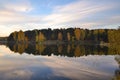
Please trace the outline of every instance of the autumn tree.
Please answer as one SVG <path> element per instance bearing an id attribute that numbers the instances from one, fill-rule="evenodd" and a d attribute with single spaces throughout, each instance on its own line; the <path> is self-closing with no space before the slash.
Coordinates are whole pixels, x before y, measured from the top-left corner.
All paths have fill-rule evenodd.
<path id="1" fill-rule="evenodd" d="M 114 44 L 112 43 L 119 45 L 120 43 L 120 30 L 109 30 L 108 33 L 108 39 L 109 43 L 111 43 Z"/>
<path id="2" fill-rule="evenodd" d="M 39 32 L 35 31 L 36 36 L 34 37 L 36 38 L 35 41 L 38 42 L 45 41 L 46 39 L 43 33 L 41 32 Z"/>
<path id="3" fill-rule="evenodd" d="M 25 37 L 25 35 L 23 31 L 21 29 L 18 33 L 18 42 L 23 42 Z"/>
<path id="4" fill-rule="evenodd" d="M 17 31 L 13 32 L 13 37 L 16 42 L 17 40 Z"/>
<path id="5" fill-rule="evenodd" d="M 80 37 L 81 35 L 80 39 L 83 40 L 85 39 L 85 30 L 81 30 L 80 33 Z"/>
<path id="6" fill-rule="evenodd" d="M 28 39 L 26 35 L 25 37 L 25 33 L 21 30 L 18 32 L 15 31 L 13 34 L 13 37 L 16 42 L 28 42 Z"/>
<path id="7" fill-rule="evenodd" d="M 74 31 L 75 36 L 76 40 L 80 40 L 80 29 L 78 28 L 77 27 Z"/>
<path id="8" fill-rule="evenodd" d="M 41 32 L 39 32 L 38 39 L 38 41 L 45 41 L 46 39 L 43 33 Z"/>

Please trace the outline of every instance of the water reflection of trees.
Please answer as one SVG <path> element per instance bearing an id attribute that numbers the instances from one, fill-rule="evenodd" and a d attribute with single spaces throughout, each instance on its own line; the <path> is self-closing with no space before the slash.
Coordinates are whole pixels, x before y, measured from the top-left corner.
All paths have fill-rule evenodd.
<path id="1" fill-rule="evenodd" d="M 120 49 L 119 45 L 115 46 L 111 46 L 107 47 L 108 46 L 89 45 L 77 45 L 73 44 L 59 45 L 51 45 L 35 44 L 16 44 L 12 43 L 14 44 L 7 44 L 7 45 L 10 49 L 12 51 L 16 53 L 18 52 L 20 54 L 24 53 L 36 55 L 40 55 L 44 56 L 48 55 L 46 56 L 51 56 L 52 54 L 57 56 L 61 55 L 59 56 L 75 57 L 78 57 L 86 55 L 114 55 L 118 54 L 115 58 L 115 59 L 119 65 L 119 68 L 115 70 L 114 76 L 112 80 L 120 80 Z"/>
<path id="2" fill-rule="evenodd" d="M 21 54 L 28 48 L 28 44 L 12 44 L 8 45 L 9 49 L 12 51 L 17 52 Z"/>
<path id="3" fill-rule="evenodd" d="M 63 47 L 64 46 L 60 45 L 56 47 L 58 47 L 58 53 L 62 53 Z"/>
<path id="4" fill-rule="evenodd" d="M 36 47 L 35 48 L 38 54 L 40 54 L 44 51 L 45 47 L 45 45 L 42 45 L 36 44 Z"/>
<path id="5" fill-rule="evenodd" d="M 110 47 L 102 46 L 95 45 L 97 46 L 93 45 L 79 45 L 71 44 L 61 45 L 63 44 L 59 45 L 51 45 L 35 44 L 9 44 L 7 45 L 10 49 L 10 50 L 15 52 L 15 53 L 17 52 L 21 54 L 25 52 L 25 53 L 29 54 L 38 55 L 46 55 L 51 56 L 49 55 L 53 54 L 57 56 L 59 55 L 62 56 L 75 57 L 79 57 L 85 55 L 91 55 L 89 54 L 94 55 L 107 55 L 112 54 L 112 55 L 116 54 L 120 54 L 119 50 L 117 51 L 118 50 Z M 113 52 L 115 51 L 118 53 Z"/>

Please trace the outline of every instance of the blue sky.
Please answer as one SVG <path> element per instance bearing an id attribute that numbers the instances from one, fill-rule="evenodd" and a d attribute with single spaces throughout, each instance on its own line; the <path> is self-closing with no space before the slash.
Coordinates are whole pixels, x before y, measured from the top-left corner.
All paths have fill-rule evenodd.
<path id="1" fill-rule="evenodd" d="M 76 27 L 92 29 L 105 28 L 118 28 L 116 27 L 120 26 L 120 0 L 79 0 L 1 0 L 0 3 L 0 36 L 8 36 L 11 32 L 15 31 L 19 31 L 21 28 L 23 31 L 27 30 L 38 29 L 53 28 L 51 29 L 58 28 L 63 28 Z"/>

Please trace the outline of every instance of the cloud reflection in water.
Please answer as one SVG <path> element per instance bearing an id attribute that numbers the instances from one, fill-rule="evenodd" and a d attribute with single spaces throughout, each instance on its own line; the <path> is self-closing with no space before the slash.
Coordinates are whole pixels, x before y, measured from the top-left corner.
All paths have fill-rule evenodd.
<path id="1" fill-rule="evenodd" d="M 0 56 L 0 79 L 3 80 L 9 79 L 16 80 L 34 80 L 38 79 L 47 80 L 75 80 L 96 80 L 109 80 L 113 78 L 114 76 L 114 72 L 117 68 L 118 70 L 118 65 L 114 58 L 114 56 L 103 56 L 105 55 L 100 56 L 96 55 L 92 56 L 92 55 L 77 57 L 79 58 L 74 58 L 55 56 L 37 56 L 22 54 L 23 55 L 14 54 L 10 51 L 6 50 L 7 48 L 3 46 L 1 47 L 0 48 L 0 54 L 4 55 L 5 56 Z"/>

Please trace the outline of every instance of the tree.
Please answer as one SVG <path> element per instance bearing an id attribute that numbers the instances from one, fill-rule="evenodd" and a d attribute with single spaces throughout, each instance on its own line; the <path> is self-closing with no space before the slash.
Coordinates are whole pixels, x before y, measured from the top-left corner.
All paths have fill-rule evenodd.
<path id="1" fill-rule="evenodd" d="M 95 30 L 93 31 L 94 41 L 98 41 L 98 30 Z"/>
<path id="2" fill-rule="evenodd" d="M 99 41 L 104 41 L 105 31 L 104 29 L 99 29 L 98 32 L 99 32 L 99 36 L 97 37 L 99 37 Z"/>
<path id="3" fill-rule="evenodd" d="M 37 38 L 39 38 L 37 30 L 35 30 L 35 39 L 36 37 L 35 41 L 38 42 L 39 42 L 39 39 Z"/>
<path id="4" fill-rule="evenodd" d="M 78 28 L 77 27 L 74 31 L 75 36 L 76 40 L 80 40 L 80 29 Z"/>
<path id="5" fill-rule="evenodd" d="M 26 36 L 25 38 L 25 42 L 28 42 L 28 38 Z"/>
<path id="6" fill-rule="evenodd" d="M 18 42 L 24 42 L 25 40 L 25 35 L 23 31 L 21 29 L 18 33 Z"/>
<path id="7" fill-rule="evenodd" d="M 39 32 L 35 31 L 35 33 L 36 37 L 35 35 L 36 40 L 35 38 L 36 42 L 41 42 L 46 40 L 46 39 L 43 33 L 41 32 Z"/>
<path id="8" fill-rule="evenodd" d="M 67 40 L 70 41 L 71 39 L 70 33 L 68 31 L 67 33 Z"/>
<path id="9" fill-rule="evenodd" d="M 120 30 L 108 30 L 108 40 L 110 44 L 115 45 L 120 45 Z"/>
<path id="10" fill-rule="evenodd" d="M 63 37 L 61 32 L 59 32 L 58 35 L 58 40 L 62 40 Z"/>
<path id="11" fill-rule="evenodd" d="M 84 40 L 85 38 L 85 31 L 83 30 L 81 30 L 81 34 L 80 32 L 81 36 L 81 38 L 79 39 Z"/>
<path id="12" fill-rule="evenodd" d="M 109 30 L 108 33 L 108 39 L 109 43 L 114 43 L 115 41 L 115 36 L 113 35 L 115 35 L 113 30 Z"/>
<path id="13" fill-rule="evenodd" d="M 13 37 L 16 42 L 17 40 L 17 31 L 13 32 Z"/>
<path id="14" fill-rule="evenodd" d="M 39 32 L 39 33 L 38 41 L 42 42 L 40 41 L 45 41 L 46 39 L 43 33 L 41 32 Z"/>

